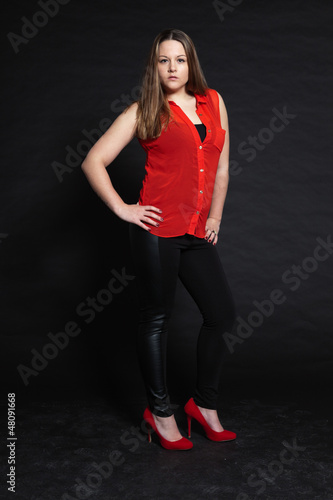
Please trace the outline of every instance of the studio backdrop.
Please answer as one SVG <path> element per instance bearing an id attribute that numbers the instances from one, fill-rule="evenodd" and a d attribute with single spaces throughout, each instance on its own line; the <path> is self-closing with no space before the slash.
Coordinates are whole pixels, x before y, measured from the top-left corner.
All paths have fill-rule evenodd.
<path id="1" fill-rule="evenodd" d="M 134 350 L 138 310 L 136 282 L 129 246 L 128 224 L 115 217 L 92 191 L 79 167 L 89 150 L 130 102 L 138 99 L 143 68 L 154 37 L 165 28 L 179 28 L 192 37 L 208 84 L 222 95 L 228 111 L 231 141 L 230 182 L 217 248 L 236 302 L 237 318 L 234 329 L 224 335 L 225 354 L 222 384 L 226 393 L 237 390 L 242 395 L 271 391 L 325 388 L 332 372 L 332 276 L 333 272 L 332 195 L 332 106 L 331 33 L 333 7 L 330 1 L 302 1 L 151 1 L 20 0 L 8 3 L 3 17 L 2 142 L 0 250 L 1 276 L 1 382 L 6 393 L 18 392 L 21 398 L 73 397 L 98 393 L 113 397 L 123 387 L 142 397 L 143 387 Z M 168 362 L 173 366 L 172 390 L 177 394 L 177 376 L 190 388 L 194 379 L 195 345 L 201 322 L 199 310 L 180 283 L 170 329 Z M 145 155 L 135 138 L 107 169 L 117 190 L 127 203 L 136 203 L 144 174 Z"/>

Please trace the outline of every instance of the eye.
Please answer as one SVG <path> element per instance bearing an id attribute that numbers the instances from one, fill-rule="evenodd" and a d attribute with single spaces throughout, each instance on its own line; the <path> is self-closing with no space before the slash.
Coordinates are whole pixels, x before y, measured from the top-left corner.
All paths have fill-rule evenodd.
<path id="1" fill-rule="evenodd" d="M 163 59 L 159 60 L 160 63 L 164 63 L 167 62 L 167 59 Z"/>
<path id="2" fill-rule="evenodd" d="M 179 62 L 184 63 L 182 62 L 186 62 L 185 59 L 181 58 L 179 58 L 178 61 Z"/>

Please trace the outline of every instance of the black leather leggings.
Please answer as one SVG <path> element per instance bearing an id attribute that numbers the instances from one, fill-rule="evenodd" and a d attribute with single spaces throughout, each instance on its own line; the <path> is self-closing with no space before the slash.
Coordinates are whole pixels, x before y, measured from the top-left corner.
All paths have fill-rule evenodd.
<path id="1" fill-rule="evenodd" d="M 205 240 L 188 234 L 177 237 L 165 238 L 156 236 L 134 224 L 130 224 L 130 237 L 139 291 L 140 315 L 137 348 L 140 366 L 147 393 L 149 407 L 154 414 L 160 416 L 169 416 L 173 414 L 166 385 L 166 355 L 168 322 L 172 310 L 178 276 L 197 304 L 203 317 L 203 322 L 197 342 L 197 376 L 196 391 L 193 397 L 196 404 L 209 409 L 216 409 L 222 357 L 224 347 L 223 332 L 231 330 L 235 317 L 234 302 L 216 248 Z"/>

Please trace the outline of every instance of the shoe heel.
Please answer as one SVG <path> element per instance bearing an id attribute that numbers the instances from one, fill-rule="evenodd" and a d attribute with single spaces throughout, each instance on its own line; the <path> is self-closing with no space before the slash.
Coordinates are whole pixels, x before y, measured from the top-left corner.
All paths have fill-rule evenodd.
<path id="1" fill-rule="evenodd" d="M 188 438 L 191 438 L 191 423 L 192 417 L 188 415 L 187 415 L 188 431 Z"/>
<path id="2" fill-rule="evenodd" d="M 150 424 L 146 424 L 148 433 L 148 442 L 150 443 L 152 442 L 151 431 L 152 430 L 151 426 L 148 425 Z"/>
<path id="3" fill-rule="evenodd" d="M 193 417 L 203 428 L 206 434 L 207 438 L 213 441 L 219 442 L 226 441 L 231 441 L 237 438 L 235 432 L 224 430 L 219 432 L 212 429 L 207 422 L 203 416 L 198 406 L 197 406 L 194 401 L 192 397 L 186 404 L 184 409 L 187 415 L 188 423 L 188 436 L 190 439 L 191 429 L 191 418 Z"/>
<path id="4" fill-rule="evenodd" d="M 188 450 L 193 447 L 193 443 L 185 438 L 183 437 L 175 441 L 169 441 L 162 436 L 159 432 L 154 421 L 153 415 L 148 407 L 147 407 L 144 412 L 143 418 L 146 423 L 146 426 L 148 434 L 148 440 L 151 444 L 151 435 L 152 429 L 156 434 L 162 447 L 169 450 Z"/>

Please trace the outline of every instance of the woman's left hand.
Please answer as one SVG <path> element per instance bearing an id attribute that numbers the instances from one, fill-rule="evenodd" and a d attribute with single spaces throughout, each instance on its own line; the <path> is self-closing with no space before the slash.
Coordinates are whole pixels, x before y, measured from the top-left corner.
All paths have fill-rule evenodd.
<path id="1" fill-rule="evenodd" d="M 209 217 L 207 220 L 205 228 L 206 232 L 205 238 L 208 242 L 213 244 L 215 246 L 218 240 L 218 236 L 220 225 L 220 221 L 217 219 Z"/>

